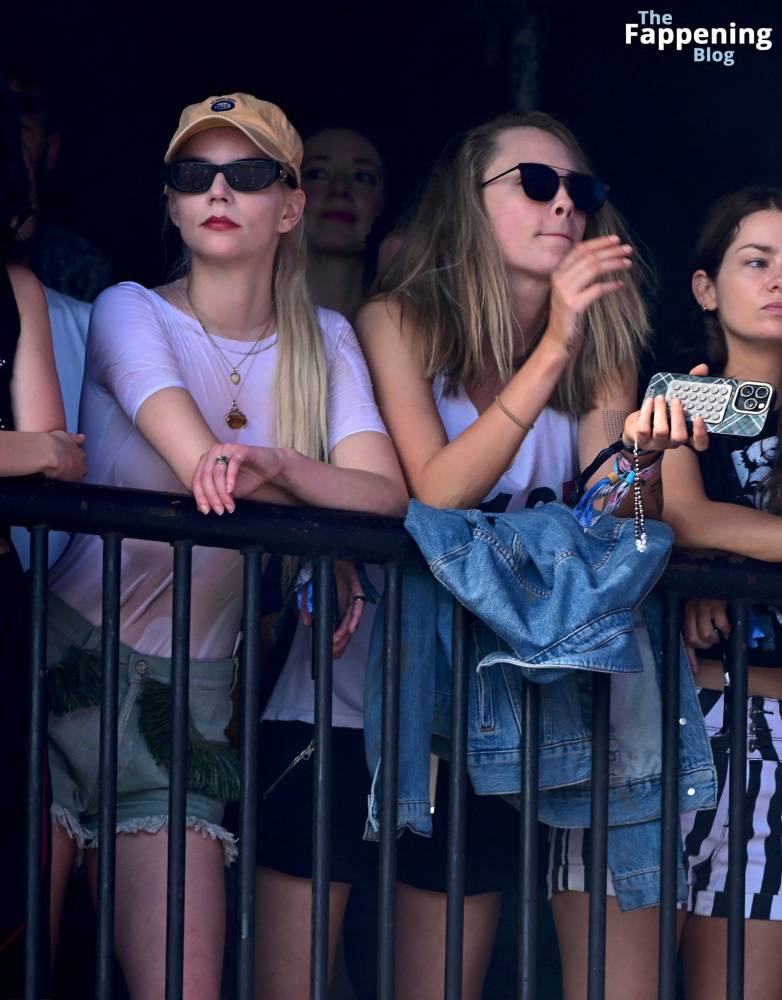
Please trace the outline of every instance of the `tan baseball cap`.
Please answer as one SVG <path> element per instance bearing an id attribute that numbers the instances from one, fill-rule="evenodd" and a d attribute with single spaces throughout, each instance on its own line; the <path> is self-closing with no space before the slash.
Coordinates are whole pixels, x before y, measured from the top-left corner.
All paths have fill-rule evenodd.
<path id="1" fill-rule="evenodd" d="M 200 103 L 187 106 L 181 114 L 178 127 L 172 138 L 164 158 L 166 163 L 171 161 L 182 145 L 195 134 L 216 127 L 234 127 L 248 137 L 262 153 L 278 161 L 291 170 L 299 184 L 303 151 L 302 140 L 281 109 L 276 105 L 244 93 L 235 93 L 227 95 L 211 97 Z"/>

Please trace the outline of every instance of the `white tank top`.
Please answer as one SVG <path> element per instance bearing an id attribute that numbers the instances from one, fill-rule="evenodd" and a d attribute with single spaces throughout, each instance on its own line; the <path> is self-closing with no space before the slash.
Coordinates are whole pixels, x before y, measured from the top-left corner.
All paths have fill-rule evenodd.
<path id="1" fill-rule="evenodd" d="M 577 418 L 546 407 L 540 414 L 509 467 L 486 498 L 485 506 L 495 512 L 516 511 L 555 500 L 567 500 L 578 470 Z M 314 722 L 314 686 L 311 675 L 311 634 L 299 624 L 285 665 L 262 717 L 268 720 Z M 343 657 L 334 663 L 332 709 L 334 727 L 361 728 L 363 724 L 363 687 L 365 666 L 375 609 L 372 605 L 366 605 L 358 632 L 352 639 Z M 437 377 L 433 384 L 434 399 L 449 440 L 453 440 L 478 418 L 478 413 L 462 387 L 452 395 L 443 395 L 443 378 Z M 379 567 L 367 567 L 371 583 L 382 592 L 383 574 Z"/>
<path id="2" fill-rule="evenodd" d="M 578 418 L 546 407 L 537 418 L 531 431 L 527 434 L 512 463 L 486 497 L 483 505 L 496 512 L 512 512 L 556 500 L 569 500 L 574 480 L 578 473 Z M 452 440 L 478 419 L 478 412 L 461 385 L 453 394 L 444 394 L 444 379 L 439 375 L 433 382 L 434 399 L 449 440 Z"/>

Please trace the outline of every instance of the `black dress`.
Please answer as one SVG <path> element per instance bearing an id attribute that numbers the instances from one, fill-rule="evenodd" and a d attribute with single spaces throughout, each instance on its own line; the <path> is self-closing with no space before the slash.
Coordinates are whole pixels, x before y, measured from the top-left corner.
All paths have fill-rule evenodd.
<path id="1" fill-rule="evenodd" d="M 10 541 L 10 526 L 0 523 L 0 536 L 8 550 L 0 554 L 0 998 L 23 996 L 24 917 L 26 837 L 26 791 L 29 694 L 27 663 L 28 632 L 25 581 L 19 561 Z M 14 429 L 10 387 L 20 327 L 19 314 L 6 268 L 0 265 L 0 433 Z M 48 869 L 50 857 L 50 833 L 48 817 L 43 817 L 45 856 L 40 859 L 44 874 L 44 896 L 42 909 L 48 931 Z M 40 776 L 44 784 L 44 802 L 48 801 L 48 773 Z M 43 964 L 48 965 L 48 932 L 45 945 L 47 953 Z M 48 985 L 48 967 L 42 979 Z"/>

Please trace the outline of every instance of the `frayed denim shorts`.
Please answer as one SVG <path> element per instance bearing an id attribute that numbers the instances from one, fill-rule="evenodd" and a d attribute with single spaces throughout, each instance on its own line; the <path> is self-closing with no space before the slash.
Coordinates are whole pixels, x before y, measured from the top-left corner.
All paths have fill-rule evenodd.
<path id="1" fill-rule="evenodd" d="M 50 592 L 47 654 L 49 698 L 49 756 L 53 793 L 52 817 L 83 849 L 97 846 L 99 803 L 99 770 L 101 666 L 101 632 Z M 117 790 L 117 833 L 157 832 L 168 826 L 171 739 L 170 718 L 171 659 L 143 654 L 119 643 L 119 679 Z M 226 802 L 239 798 L 239 762 L 224 733 L 232 715 L 232 693 L 236 660 L 190 660 L 188 785 L 186 799 L 187 826 L 221 842 L 226 865 L 232 863 L 237 853 L 235 838 L 221 825 Z"/>

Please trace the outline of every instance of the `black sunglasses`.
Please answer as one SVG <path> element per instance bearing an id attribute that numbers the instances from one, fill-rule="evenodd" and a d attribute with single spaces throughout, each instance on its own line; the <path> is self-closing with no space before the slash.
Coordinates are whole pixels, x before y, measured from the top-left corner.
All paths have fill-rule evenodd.
<path id="1" fill-rule="evenodd" d="M 596 214 L 605 203 L 609 189 L 608 185 L 589 175 L 573 172 L 558 173 L 556 169 L 548 165 L 537 163 L 520 163 L 481 183 L 481 188 L 518 169 L 523 192 L 532 200 L 543 202 L 551 201 L 557 194 L 562 181 L 576 209 L 588 215 Z"/>
<path id="2" fill-rule="evenodd" d="M 209 162 L 194 160 L 182 160 L 165 163 L 163 167 L 163 176 L 167 185 L 181 193 L 201 193 L 209 190 L 217 174 L 222 173 L 233 190 L 240 192 L 257 192 L 270 186 L 278 180 L 283 181 L 292 188 L 297 188 L 296 178 L 284 166 L 277 161 L 269 159 L 243 159 L 224 164 L 214 164 Z"/>

